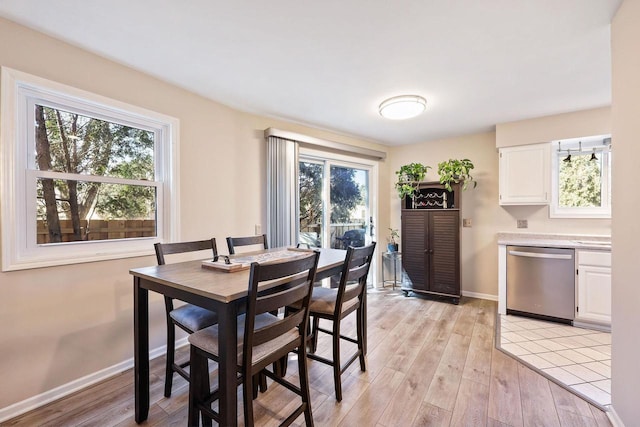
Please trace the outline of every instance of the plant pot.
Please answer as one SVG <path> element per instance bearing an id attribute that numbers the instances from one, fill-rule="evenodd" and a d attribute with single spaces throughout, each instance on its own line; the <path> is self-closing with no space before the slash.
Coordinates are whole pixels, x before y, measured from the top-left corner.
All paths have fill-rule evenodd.
<path id="1" fill-rule="evenodd" d="M 389 253 L 390 252 L 397 252 L 398 250 L 398 244 L 388 243 L 387 248 Z"/>

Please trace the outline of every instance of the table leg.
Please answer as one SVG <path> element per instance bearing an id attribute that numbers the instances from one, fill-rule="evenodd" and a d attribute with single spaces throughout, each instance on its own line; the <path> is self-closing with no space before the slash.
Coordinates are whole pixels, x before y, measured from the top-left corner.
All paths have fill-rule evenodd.
<path id="1" fill-rule="evenodd" d="M 237 426 L 237 382 L 236 378 L 237 352 L 237 319 L 238 311 L 236 303 L 221 304 L 222 306 L 218 313 L 220 348 L 219 349 L 219 371 L 218 369 L 220 397 L 219 404 L 220 426 Z"/>
<path id="2" fill-rule="evenodd" d="M 141 287 L 140 282 L 140 278 L 134 276 L 134 378 L 135 400 L 135 422 L 140 423 L 146 420 L 148 416 L 149 404 L 149 347 L 148 314 L 148 290 Z"/>

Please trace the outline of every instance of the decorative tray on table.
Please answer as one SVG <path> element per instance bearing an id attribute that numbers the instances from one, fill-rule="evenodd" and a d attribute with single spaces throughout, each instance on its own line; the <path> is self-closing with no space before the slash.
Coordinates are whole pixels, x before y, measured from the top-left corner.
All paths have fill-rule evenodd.
<path id="1" fill-rule="evenodd" d="M 281 250 L 259 253 L 249 254 L 249 253 L 231 257 L 226 255 L 220 255 L 212 260 L 206 260 L 202 261 L 202 267 L 228 272 L 235 272 L 249 269 L 252 262 L 265 263 L 272 262 L 294 257 L 298 257 L 310 251 L 307 249 L 287 248 Z"/>

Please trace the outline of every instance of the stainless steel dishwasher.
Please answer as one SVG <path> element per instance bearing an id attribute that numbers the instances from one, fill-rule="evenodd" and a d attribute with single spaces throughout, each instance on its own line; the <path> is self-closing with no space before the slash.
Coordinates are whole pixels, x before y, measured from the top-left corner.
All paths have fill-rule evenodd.
<path id="1" fill-rule="evenodd" d="M 571 323 L 574 319 L 575 307 L 575 253 L 573 249 L 515 246 L 507 246 L 507 313 L 524 315 L 567 323 Z"/>

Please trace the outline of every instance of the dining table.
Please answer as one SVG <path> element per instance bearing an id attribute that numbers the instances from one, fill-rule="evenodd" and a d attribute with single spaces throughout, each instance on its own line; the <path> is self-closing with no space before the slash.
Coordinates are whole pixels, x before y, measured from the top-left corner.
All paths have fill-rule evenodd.
<path id="1" fill-rule="evenodd" d="M 131 269 L 130 273 L 133 277 L 134 309 L 134 365 L 135 421 L 140 424 L 147 419 L 150 405 L 149 391 L 149 290 L 217 312 L 220 343 L 236 343 L 238 338 L 237 331 L 237 316 L 243 312 L 248 292 L 249 269 L 231 272 L 206 268 L 201 260 L 182 262 Z M 218 368 L 219 403 L 220 425 L 229 426 L 237 426 L 237 345 L 221 345 L 220 350 Z M 317 249 L 320 253 L 316 276 L 316 281 L 341 273 L 347 252 L 339 249 Z M 297 250 L 293 248 L 274 248 L 237 255 L 244 257 L 253 254 L 258 256 L 262 254 L 271 255 L 278 251 L 289 250 Z"/>

